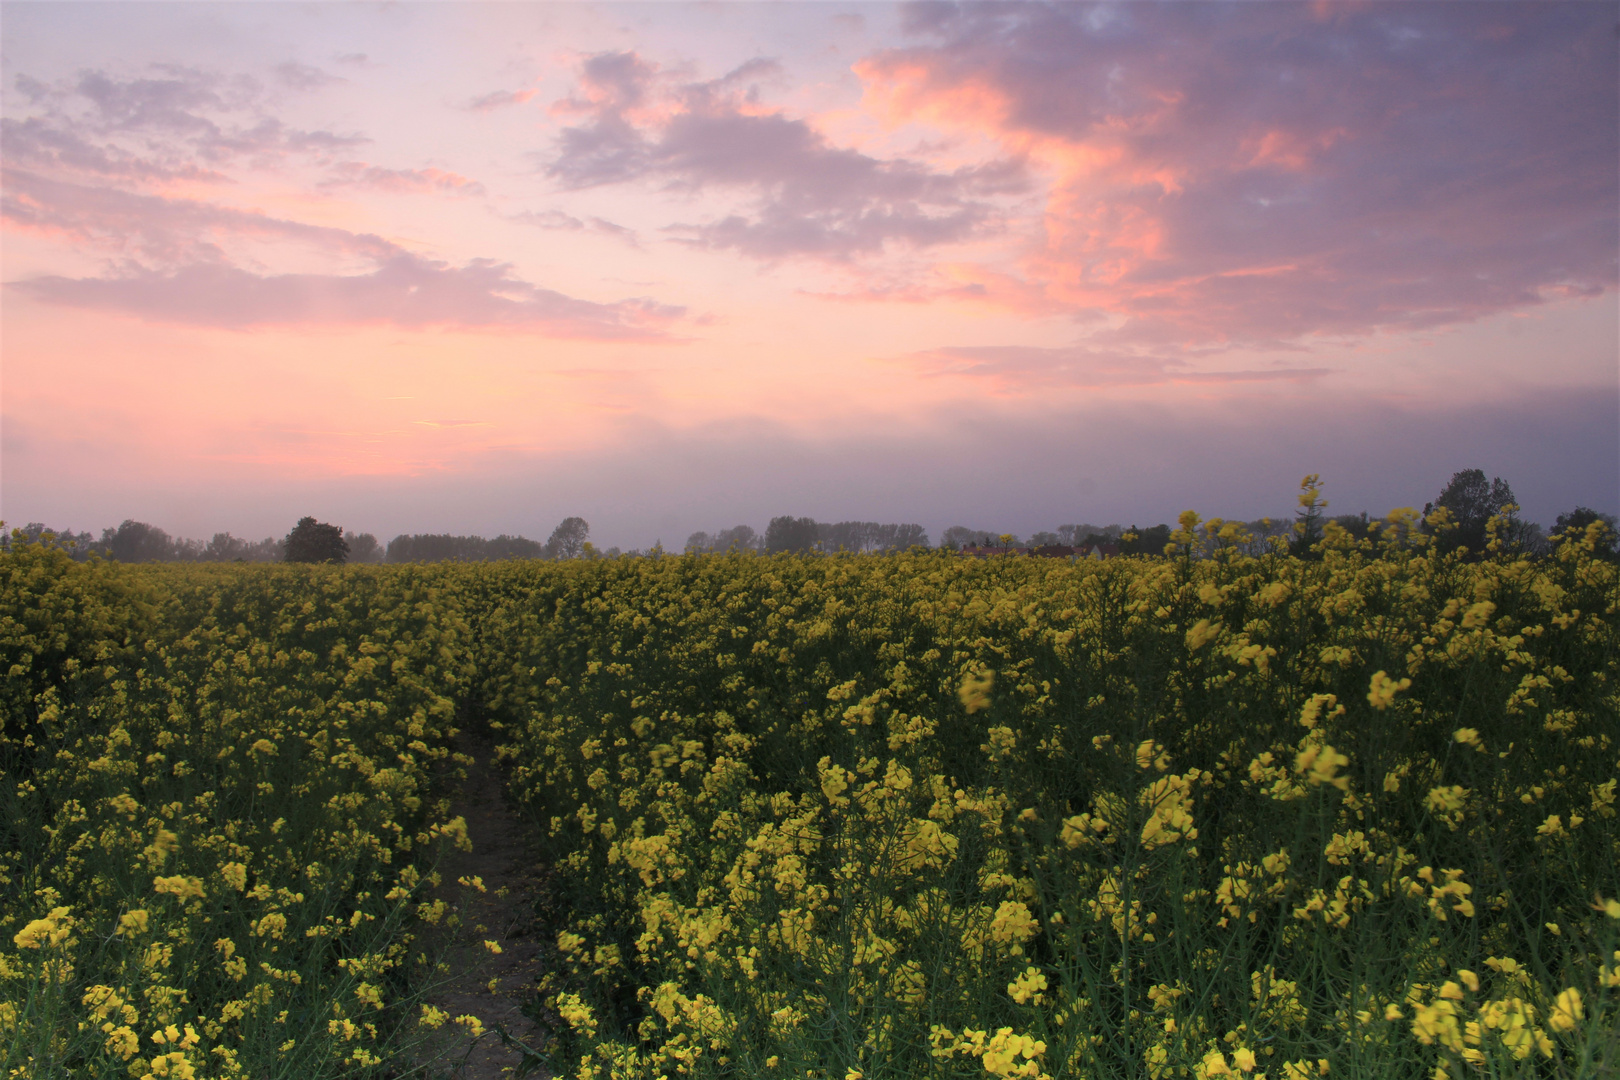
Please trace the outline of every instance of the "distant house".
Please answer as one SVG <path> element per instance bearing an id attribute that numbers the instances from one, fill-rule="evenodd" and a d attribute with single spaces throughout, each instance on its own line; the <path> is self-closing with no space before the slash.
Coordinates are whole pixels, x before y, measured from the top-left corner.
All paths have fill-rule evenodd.
<path id="1" fill-rule="evenodd" d="M 1103 559 L 1117 557 L 1120 553 L 1120 546 L 1116 543 L 1106 543 L 1080 549 L 1080 557 L 1091 559 Z"/>

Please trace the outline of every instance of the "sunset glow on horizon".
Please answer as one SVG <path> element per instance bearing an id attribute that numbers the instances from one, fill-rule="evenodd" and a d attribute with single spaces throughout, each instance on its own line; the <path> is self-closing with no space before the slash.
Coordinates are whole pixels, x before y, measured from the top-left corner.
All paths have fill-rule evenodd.
<path id="1" fill-rule="evenodd" d="M 632 548 L 783 514 L 1031 531 L 1076 521 L 1151 524 L 1187 507 L 1236 518 L 1289 513 L 1300 475 L 1322 473 L 1334 513 L 1421 505 L 1461 468 L 1503 476 L 1540 523 L 1578 504 L 1620 511 L 1620 86 L 1614 4 L 460 4 L 5 4 L 0 195 L 0 518 L 97 531 L 131 517 L 182 535 L 280 536 L 304 513 L 368 532 L 547 533 L 564 515 L 584 515 L 597 542 Z"/>

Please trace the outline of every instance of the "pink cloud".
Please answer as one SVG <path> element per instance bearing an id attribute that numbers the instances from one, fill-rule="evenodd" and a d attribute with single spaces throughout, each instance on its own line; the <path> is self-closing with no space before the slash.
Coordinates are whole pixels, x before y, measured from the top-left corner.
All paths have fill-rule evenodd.
<path id="1" fill-rule="evenodd" d="M 275 74 L 278 82 L 290 89 L 301 91 L 320 90 L 326 86 L 348 82 L 343 77 L 332 75 L 316 67 L 292 61 L 276 65 Z"/>
<path id="2" fill-rule="evenodd" d="M 933 5 L 908 8 L 908 28 L 926 42 L 873 55 L 859 65 L 871 107 L 894 122 L 919 121 L 992 138 L 1048 178 L 1045 218 L 1022 259 L 1024 278 L 1059 304 L 1129 316 L 1125 339 L 1166 342 L 1275 341 L 1466 321 L 1554 296 L 1599 294 L 1620 282 L 1614 242 L 1620 193 L 1620 119 L 1612 12 L 1587 5 L 1398 5 L 1335 6 L 1325 21 L 1303 7 L 1236 5 Z"/>
<path id="3" fill-rule="evenodd" d="M 564 128 L 547 174 L 573 188 L 646 181 L 687 191 L 723 189 L 741 193 L 750 203 L 748 210 L 701 223 L 670 226 L 669 233 L 687 242 L 764 259 L 804 256 L 836 261 L 881 251 L 890 244 L 925 247 L 966 239 L 987 228 L 997 215 L 991 198 L 1023 191 L 1027 181 L 1017 159 L 941 172 L 909 159 L 880 159 L 834 145 L 808 122 L 760 104 L 756 80 L 778 76 L 776 63 L 757 59 L 711 82 L 679 83 L 632 52 L 596 55 L 585 61 L 578 93 L 553 107 L 559 115 L 585 117 L 585 123 Z"/>
<path id="4" fill-rule="evenodd" d="M 113 144 L 93 142 L 72 130 L 54 126 L 38 116 L 22 120 L 0 119 L 0 151 L 10 167 L 22 166 L 53 173 L 102 178 L 127 183 L 158 183 L 178 180 L 209 183 L 230 183 L 229 176 L 210 168 L 204 168 L 189 160 L 164 160 L 143 156 Z"/>
<path id="5" fill-rule="evenodd" d="M 370 142 L 365 136 L 289 127 L 270 111 L 271 99 L 257 80 L 245 75 L 228 76 L 200 69 L 164 64 L 151 66 L 151 76 L 123 77 L 96 70 L 82 71 L 76 78 L 50 85 L 22 75 L 16 86 L 39 111 L 22 121 L 8 121 L 8 155 L 12 141 L 39 166 L 41 155 L 54 157 L 57 163 L 126 179 L 187 177 L 239 160 L 261 165 L 293 157 L 323 158 Z M 311 89 L 343 80 L 307 66 L 289 63 L 276 68 L 278 81 L 296 89 Z"/>
<path id="6" fill-rule="evenodd" d="M 385 324 L 408 328 L 448 328 L 519 331 L 554 338 L 611 341 L 652 341 L 669 339 L 669 328 L 684 312 L 640 297 L 607 304 L 581 300 L 522 281 L 505 265 L 477 259 L 461 268 L 400 253 L 366 274 L 257 274 L 222 264 L 191 264 L 170 272 L 137 272 L 102 278 L 39 277 L 6 285 L 46 303 L 161 322 L 240 329 L 267 326 L 356 326 Z"/>
<path id="7" fill-rule="evenodd" d="M 494 91 L 472 100 L 466 107 L 469 111 L 480 112 L 489 112 L 501 108 L 528 103 L 539 92 L 531 88 L 515 91 Z"/>
<path id="8" fill-rule="evenodd" d="M 641 244 L 634 230 L 597 216 L 582 219 L 558 210 L 542 211 L 521 211 L 506 216 L 510 220 L 542 229 L 571 232 L 591 232 L 621 240 L 632 247 L 640 250 Z"/>
<path id="9" fill-rule="evenodd" d="M 552 337 L 610 341 L 670 339 L 670 326 L 682 318 L 685 310 L 638 297 L 605 304 L 576 298 L 518 279 L 507 264 L 479 258 L 459 267 L 417 256 L 381 237 L 303 223 L 199 201 L 155 196 L 53 181 L 27 172 L 7 171 L 0 200 L 0 216 L 8 225 L 108 248 L 130 257 L 115 271 L 98 278 L 39 277 L 7 283 L 7 287 L 51 304 L 137 317 L 150 321 L 237 328 L 272 325 L 322 326 L 388 324 L 406 327 L 451 327 L 513 331 Z M 233 266 L 230 250 L 243 238 L 277 244 L 296 243 L 331 261 L 369 263 L 364 272 L 273 274 Z"/>
<path id="10" fill-rule="evenodd" d="M 979 306 L 999 311 L 1010 311 L 1033 317 L 1068 316 L 1076 322 L 1102 316 L 1102 312 L 1077 308 L 1054 297 L 1043 287 L 1022 277 L 972 263 L 937 263 L 924 273 L 891 275 L 857 271 L 855 284 L 839 290 L 802 290 L 804 294 L 831 301 L 854 304 L 879 304 L 900 303 L 926 305 L 941 302 Z"/>
<path id="11" fill-rule="evenodd" d="M 482 183 L 456 173 L 435 168 L 417 169 L 395 169 L 354 161 L 345 161 L 332 166 L 330 175 L 321 185 L 328 187 L 350 187 L 382 192 L 405 194 L 421 194 L 480 195 L 485 192 Z"/>
<path id="12" fill-rule="evenodd" d="M 150 77 L 124 78 L 93 71 L 53 86 L 25 79 L 19 84 L 37 114 L 4 123 L 7 162 L 0 191 L 0 218 L 6 225 L 112 254 L 120 260 L 99 277 L 38 276 L 6 287 L 45 303 L 166 323 L 220 327 L 381 325 L 491 330 L 567 339 L 611 341 L 665 341 L 684 310 L 641 297 L 605 302 L 582 300 L 522 279 L 503 261 L 475 258 L 460 266 L 422 257 L 383 237 L 276 217 L 262 212 L 151 192 L 177 180 L 229 181 L 212 164 L 273 165 L 290 155 L 310 154 L 329 171 L 323 186 L 403 193 L 481 195 L 482 185 L 460 174 L 437 168 L 402 169 L 332 156 L 367 140 L 295 129 L 266 111 L 262 89 L 251 79 L 165 66 Z M 272 252 L 294 248 L 330 265 L 312 272 L 277 273 L 244 258 L 244 243 Z M 326 81 L 316 70 L 284 65 L 279 78 L 309 90 Z"/>
<path id="13" fill-rule="evenodd" d="M 378 236 L 287 220 L 197 200 L 158 196 L 55 180 L 26 171 L 9 169 L 0 174 L 0 218 L 10 226 L 60 236 L 169 266 L 224 259 L 223 243 L 234 238 L 303 242 L 330 253 L 377 259 L 392 257 L 403 250 Z"/>

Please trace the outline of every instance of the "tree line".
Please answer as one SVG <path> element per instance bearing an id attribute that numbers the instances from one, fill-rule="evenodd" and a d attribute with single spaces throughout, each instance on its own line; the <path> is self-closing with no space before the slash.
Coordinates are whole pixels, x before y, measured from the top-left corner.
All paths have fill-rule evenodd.
<path id="1" fill-rule="evenodd" d="M 94 538 L 91 533 L 49 529 L 38 521 L 11 531 L 0 529 L 0 551 L 16 543 L 50 542 L 82 560 L 95 556 L 126 562 L 290 562 L 405 563 L 662 555 L 661 543 L 646 551 L 597 550 L 589 541 L 589 524 L 573 515 L 558 524 L 545 542 L 509 535 L 400 534 L 384 545 L 372 533 L 358 533 L 305 516 L 285 537 L 251 541 L 220 532 L 207 541 L 174 537 L 154 525 L 128 519 Z M 1471 558 L 1482 557 L 1493 537 L 1505 549 L 1532 556 L 1546 555 L 1564 535 L 1582 534 L 1596 522 L 1599 556 L 1620 559 L 1620 538 L 1616 517 L 1581 505 L 1559 515 L 1549 530 L 1522 518 L 1510 484 L 1471 468 L 1456 473 L 1415 521 L 1441 552 L 1465 550 Z M 787 515 L 771 518 L 763 535 L 747 525 L 690 534 L 683 548 L 688 553 L 884 553 L 932 546 L 922 525 L 863 521 L 819 522 L 813 518 Z M 1170 524 L 1146 526 L 1068 524 L 1021 539 L 1017 534 L 953 525 L 942 532 L 938 549 L 952 551 L 976 548 L 1088 552 L 1099 547 L 1111 554 L 1161 554 L 1172 537 Z M 1368 538 L 1375 522 L 1366 512 L 1329 516 L 1314 475 L 1293 518 L 1263 518 L 1244 523 L 1243 545 L 1255 553 L 1282 548 L 1308 558 L 1332 526 L 1357 540 Z"/>
<path id="2" fill-rule="evenodd" d="M 174 537 L 159 527 L 128 519 L 116 528 L 104 529 L 99 539 L 86 531 L 56 530 L 36 521 L 16 530 L 0 530 L 0 551 L 9 550 L 13 543 L 49 542 L 82 560 L 95 556 L 122 562 L 214 562 L 399 563 L 453 561 L 483 561 L 512 558 L 567 559 L 590 554 L 619 555 L 617 547 L 598 553 L 588 544 L 589 526 L 582 517 L 570 517 L 559 523 L 546 542 L 502 534 L 494 539 L 446 534 L 401 534 L 383 546 L 372 533 L 358 533 L 306 516 L 283 538 L 267 537 L 256 542 L 218 532 L 208 541 Z"/>
<path id="3" fill-rule="evenodd" d="M 928 535 L 922 525 L 863 521 L 817 522 L 814 518 L 785 515 L 771 519 L 763 536 L 756 537 L 749 526 L 739 526 L 717 533 L 711 543 L 707 534 L 698 532 L 687 539 L 687 552 L 750 550 L 766 553 L 789 552 L 848 552 L 855 553 L 901 551 L 917 546 L 929 547 Z"/>

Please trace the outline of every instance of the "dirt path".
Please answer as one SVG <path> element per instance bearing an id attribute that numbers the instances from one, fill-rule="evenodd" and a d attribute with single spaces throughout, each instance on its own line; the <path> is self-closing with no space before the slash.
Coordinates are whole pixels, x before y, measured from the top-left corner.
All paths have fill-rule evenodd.
<path id="1" fill-rule="evenodd" d="M 466 818 L 472 851 L 451 850 L 440 867 L 442 882 L 436 893 L 454 907 L 461 920 L 446 942 L 450 981 L 429 997 L 430 1003 L 454 1017 L 471 1014 L 490 1032 L 467 1048 L 466 1040 L 435 1073 L 461 1080 L 496 1080 L 514 1074 L 523 1059 L 519 1051 L 505 1047 L 494 1032 L 496 1025 L 531 1046 L 539 1045 L 541 1029 L 520 1010 L 540 975 L 540 943 L 535 934 L 536 861 L 526 845 L 524 825 L 503 797 L 504 778 L 495 760 L 494 745 L 486 736 L 463 730 L 456 749 L 473 758 L 450 813 Z M 486 940 L 496 943 L 499 954 L 484 945 Z"/>

